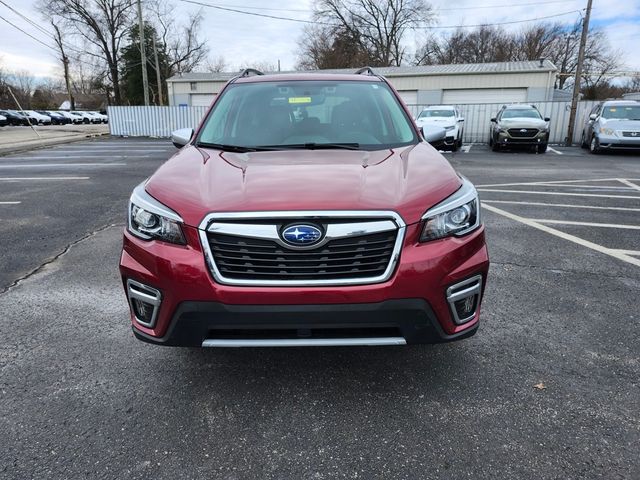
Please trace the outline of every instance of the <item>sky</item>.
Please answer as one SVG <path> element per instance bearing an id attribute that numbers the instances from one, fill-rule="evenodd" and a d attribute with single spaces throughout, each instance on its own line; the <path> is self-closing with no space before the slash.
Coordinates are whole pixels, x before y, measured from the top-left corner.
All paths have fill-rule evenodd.
<path id="1" fill-rule="evenodd" d="M 208 43 L 212 57 L 222 56 L 227 62 L 227 70 L 236 70 L 239 66 L 259 62 L 275 64 L 280 60 L 283 70 L 293 69 L 297 58 L 297 41 L 305 24 L 275 19 L 253 16 L 193 5 L 182 0 L 171 0 L 177 7 L 179 14 L 183 16 L 202 8 L 204 19 L 202 32 Z M 508 22 L 533 19 L 570 12 L 574 12 L 548 20 L 572 23 L 580 17 L 576 11 L 585 8 L 586 0 L 479 0 L 431 0 L 431 4 L 437 14 L 437 31 L 447 31 L 447 26 Z M 640 72 L 640 0 L 594 0 L 591 24 L 605 30 L 613 47 L 622 51 L 627 70 Z M 53 51 L 0 19 L 0 66 L 9 71 L 26 70 L 38 77 L 57 76 L 62 71 Z M 202 3 L 208 3 L 262 14 L 310 20 L 313 0 L 196 0 Z M 0 2 L 0 16 L 16 25 L 48 45 L 53 45 L 53 41 Z M 3 0 L 3 2 L 46 28 L 49 22 L 35 9 L 36 0 Z M 423 33 L 415 32 L 407 37 L 406 44 L 410 53 L 415 51 Z M 504 25 L 507 30 L 518 30 L 528 23 Z"/>

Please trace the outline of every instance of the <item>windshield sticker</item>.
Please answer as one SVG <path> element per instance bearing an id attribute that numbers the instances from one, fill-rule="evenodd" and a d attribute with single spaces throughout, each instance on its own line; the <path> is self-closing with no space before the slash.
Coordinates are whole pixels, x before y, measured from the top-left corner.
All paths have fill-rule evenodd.
<path id="1" fill-rule="evenodd" d="M 296 104 L 309 103 L 313 102 L 311 97 L 289 97 L 288 99 L 288 103 L 291 104 Z"/>

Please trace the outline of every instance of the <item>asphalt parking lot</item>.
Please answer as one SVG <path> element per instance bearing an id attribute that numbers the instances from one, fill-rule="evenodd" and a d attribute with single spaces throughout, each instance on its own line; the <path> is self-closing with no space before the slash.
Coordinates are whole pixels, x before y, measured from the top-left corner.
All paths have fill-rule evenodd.
<path id="1" fill-rule="evenodd" d="M 493 153 L 485 146 L 470 146 L 446 157 L 476 184 L 480 192 L 492 263 L 479 334 L 462 342 L 433 346 L 366 348 L 230 350 L 172 349 L 140 343 L 131 334 L 126 303 L 117 268 L 126 201 L 131 190 L 175 150 L 166 140 L 103 139 L 0 157 L 0 301 L 2 341 L 0 349 L 0 477 L 10 479 L 53 478 L 158 479 L 222 478 L 226 479 L 431 478 L 456 479 L 640 479 L 640 313 L 640 154 L 592 155 L 581 149 L 556 147 L 542 155 L 520 152 Z"/>

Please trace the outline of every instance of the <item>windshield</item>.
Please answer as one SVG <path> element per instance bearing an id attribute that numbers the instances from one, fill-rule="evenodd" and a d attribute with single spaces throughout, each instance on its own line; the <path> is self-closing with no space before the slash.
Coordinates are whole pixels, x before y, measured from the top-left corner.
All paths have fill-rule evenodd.
<path id="1" fill-rule="evenodd" d="M 428 110 L 425 110 L 420 113 L 419 118 L 438 117 L 454 117 L 454 111 L 452 110 L 447 109 L 439 110 L 432 109 Z"/>
<path id="2" fill-rule="evenodd" d="M 534 109 L 505 109 L 502 115 L 502 119 L 519 118 L 527 118 L 542 119 L 538 111 Z"/>
<path id="3" fill-rule="evenodd" d="M 606 119 L 631 120 L 640 120 L 640 105 L 637 106 L 633 105 L 627 105 L 623 106 L 612 106 L 604 108 L 601 116 Z"/>
<path id="4" fill-rule="evenodd" d="M 391 148 L 417 143 L 417 139 L 408 117 L 387 85 L 381 82 L 359 81 L 290 81 L 286 82 L 264 82 L 231 84 L 221 95 L 205 122 L 196 142 L 204 147 L 208 144 L 252 148 L 267 147 L 279 149 L 309 146 L 334 146 L 371 150 Z"/>

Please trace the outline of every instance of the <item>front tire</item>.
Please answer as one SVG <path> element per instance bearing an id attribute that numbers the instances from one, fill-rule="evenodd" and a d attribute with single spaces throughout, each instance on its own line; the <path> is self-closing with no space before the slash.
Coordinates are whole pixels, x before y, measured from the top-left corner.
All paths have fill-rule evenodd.
<path id="1" fill-rule="evenodd" d="M 593 135 L 591 139 L 591 141 L 589 145 L 589 149 L 592 154 L 598 154 L 602 151 L 601 150 L 598 138 L 594 135 Z"/>
<path id="2" fill-rule="evenodd" d="M 537 148 L 537 153 L 544 153 L 547 151 L 547 147 L 548 147 L 547 143 L 543 143 L 545 144 L 539 144 Z"/>
<path id="3" fill-rule="evenodd" d="M 490 143 L 492 148 L 492 151 L 496 152 L 500 151 L 500 144 L 497 142 L 492 138 Z"/>
<path id="4" fill-rule="evenodd" d="M 585 149 L 589 148 L 589 144 L 586 141 L 586 139 L 584 131 L 583 130 L 581 137 L 581 148 Z"/>

